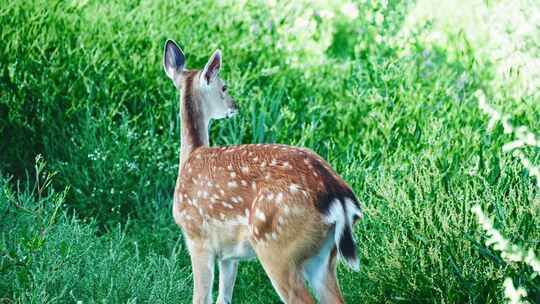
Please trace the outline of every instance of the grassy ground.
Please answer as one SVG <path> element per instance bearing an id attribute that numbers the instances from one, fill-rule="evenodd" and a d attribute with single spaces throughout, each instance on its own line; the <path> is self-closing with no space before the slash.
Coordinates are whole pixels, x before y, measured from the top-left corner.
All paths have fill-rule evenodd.
<path id="1" fill-rule="evenodd" d="M 497 106 L 512 114 L 515 122 L 539 131 L 538 95 L 515 96 L 513 86 L 498 81 L 496 65 L 483 57 L 481 46 L 462 34 L 447 32 L 444 46 L 424 38 L 431 25 L 415 26 L 406 39 L 401 36 L 415 3 L 389 1 L 387 5 L 361 1 L 358 10 L 342 10 L 341 1 L 306 4 L 279 4 L 200 1 L 14 1 L 0 1 L 0 303 L 174 303 L 190 303 L 191 275 L 188 254 L 170 214 L 172 192 L 178 167 L 179 135 L 178 96 L 161 67 L 162 46 L 167 37 L 179 41 L 187 55 L 188 67 L 201 67 L 214 49 L 222 48 L 224 56 L 223 76 L 240 108 L 240 116 L 212 124 L 211 145 L 274 142 L 310 147 L 328 160 L 354 188 L 367 214 L 355 230 L 362 267 L 356 274 L 340 266 L 338 275 L 348 303 L 498 303 L 503 301 L 502 281 L 508 276 L 528 289 L 530 302 L 540 302 L 540 281 L 525 264 L 507 264 L 488 246 L 470 208 L 477 203 L 494 218 L 497 227 L 513 242 L 538 250 L 540 237 L 539 190 L 518 160 L 500 150 L 510 138 L 499 125 L 493 132 L 486 132 L 488 118 L 479 111 L 474 93 L 480 87 Z M 234 295 L 235 303 L 275 303 L 280 302 L 258 262 L 242 263 Z M 529 149 L 530 160 L 540 163 L 538 151 Z"/>

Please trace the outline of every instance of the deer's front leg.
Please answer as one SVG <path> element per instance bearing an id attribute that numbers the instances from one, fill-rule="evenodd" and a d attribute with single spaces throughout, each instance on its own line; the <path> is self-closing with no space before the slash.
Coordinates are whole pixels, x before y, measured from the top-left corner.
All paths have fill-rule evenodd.
<path id="1" fill-rule="evenodd" d="M 190 247 L 190 252 L 194 284 L 193 297 L 193 304 L 212 304 L 212 288 L 214 269 L 214 255 L 206 249 L 203 248 L 192 243 Z"/>
<path id="2" fill-rule="evenodd" d="M 232 298 L 233 290 L 237 273 L 238 261 L 234 260 L 223 260 L 219 262 L 219 291 L 218 298 L 216 304 L 229 304 L 232 302 Z"/>

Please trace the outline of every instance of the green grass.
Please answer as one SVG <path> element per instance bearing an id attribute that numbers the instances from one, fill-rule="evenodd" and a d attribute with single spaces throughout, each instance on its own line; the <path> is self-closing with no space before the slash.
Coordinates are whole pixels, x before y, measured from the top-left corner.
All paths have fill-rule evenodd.
<path id="1" fill-rule="evenodd" d="M 514 115 L 514 121 L 539 131 L 540 112 L 534 104 L 540 101 L 513 99 L 511 93 L 491 89 L 494 67 L 481 60 L 476 49 L 462 36 L 453 36 L 445 47 L 430 45 L 415 38 L 402 45 L 392 44 L 413 3 L 390 2 L 387 11 L 376 5 L 362 6 L 355 21 L 339 16 L 331 21 L 316 19 L 318 32 L 304 40 L 282 32 L 304 11 L 315 8 L 284 10 L 265 8 L 263 3 L 250 2 L 243 8 L 231 1 L 220 6 L 210 1 L 116 1 L 0 1 L 0 254 L 0 303 L 96 303 L 190 303 L 191 271 L 188 254 L 171 215 L 172 192 L 178 168 L 179 138 L 178 95 L 161 68 L 162 45 L 168 37 L 178 41 L 186 53 L 189 68 L 200 68 L 215 48 L 224 50 L 224 77 L 241 111 L 234 119 L 212 123 L 211 145 L 273 142 L 310 147 L 329 161 L 352 186 L 364 206 L 366 217 L 354 228 L 362 264 L 360 272 L 354 274 L 340 265 L 338 275 L 346 301 L 355 303 L 503 303 L 502 281 L 508 276 L 529 290 L 529 302 L 540 302 L 540 278 L 531 277 L 532 270 L 521 264 L 506 264 L 495 251 L 484 245 L 485 237 L 469 209 L 478 202 L 495 220 L 496 225 L 511 241 L 539 251 L 540 230 L 539 190 L 517 159 L 500 151 L 503 144 L 511 139 L 500 126 L 490 133 L 486 131 L 488 118 L 479 111 L 473 93 L 481 87 L 491 96 L 505 96 L 494 101 Z M 280 302 L 258 262 L 242 263 L 234 294 L 234 303 L 275 303 Z M 385 15 L 384 23 L 377 25 L 370 17 L 380 11 Z M 539 151 L 527 150 L 533 162 L 540 163 Z M 42 154 L 48 164 L 39 161 L 35 170 L 35 155 Z M 417 35 L 429 29 L 419 28 Z"/>

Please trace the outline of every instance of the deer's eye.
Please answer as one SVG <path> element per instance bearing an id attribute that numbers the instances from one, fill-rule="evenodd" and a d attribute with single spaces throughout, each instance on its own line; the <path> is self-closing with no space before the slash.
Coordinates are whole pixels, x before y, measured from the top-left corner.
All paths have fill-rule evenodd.
<path id="1" fill-rule="evenodd" d="M 228 88 L 227 87 L 225 84 L 222 88 L 222 91 L 225 92 L 226 92 Z"/>

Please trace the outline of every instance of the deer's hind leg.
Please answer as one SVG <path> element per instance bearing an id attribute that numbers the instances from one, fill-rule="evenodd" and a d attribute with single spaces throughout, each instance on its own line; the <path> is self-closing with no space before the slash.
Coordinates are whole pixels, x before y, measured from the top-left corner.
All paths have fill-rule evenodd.
<path id="1" fill-rule="evenodd" d="M 337 250 L 333 243 L 333 239 L 329 238 L 322 247 L 317 255 L 308 259 L 304 265 L 304 274 L 306 278 L 315 292 L 320 303 L 334 303 L 339 304 L 344 302 L 337 279 L 336 274 Z"/>
<path id="2" fill-rule="evenodd" d="M 214 270 L 215 256 L 203 246 L 202 242 L 196 242 L 187 240 L 188 247 L 191 259 L 194 286 L 192 304 L 212 304 L 212 289 Z"/>
<path id="3" fill-rule="evenodd" d="M 258 258 L 270 279 L 274 288 L 277 292 L 284 303 L 293 304 L 299 303 L 304 304 L 310 304 L 314 302 L 305 283 L 302 273 L 301 265 L 291 260 L 287 257 L 279 254 L 279 248 L 272 249 L 268 248 L 257 250 Z"/>
<path id="4" fill-rule="evenodd" d="M 217 304 L 230 304 L 232 300 L 233 291 L 236 277 L 237 273 L 238 261 L 230 259 L 228 260 L 223 260 L 219 261 L 219 291 L 218 295 Z"/>
<path id="5" fill-rule="evenodd" d="M 275 289 L 285 303 L 315 303 L 307 287 L 304 276 L 304 265 L 309 258 L 316 254 L 316 251 L 324 240 L 324 226 L 320 224 L 320 220 L 315 216 L 303 213 L 295 214 L 291 211 L 284 220 L 279 220 L 283 215 L 278 211 L 274 214 L 267 212 L 265 216 L 255 216 L 253 223 L 253 247 L 263 267 L 270 278 Z M 277 218 L 277 225 L 268 225 L 268 221 L 273 221 Z"/>

